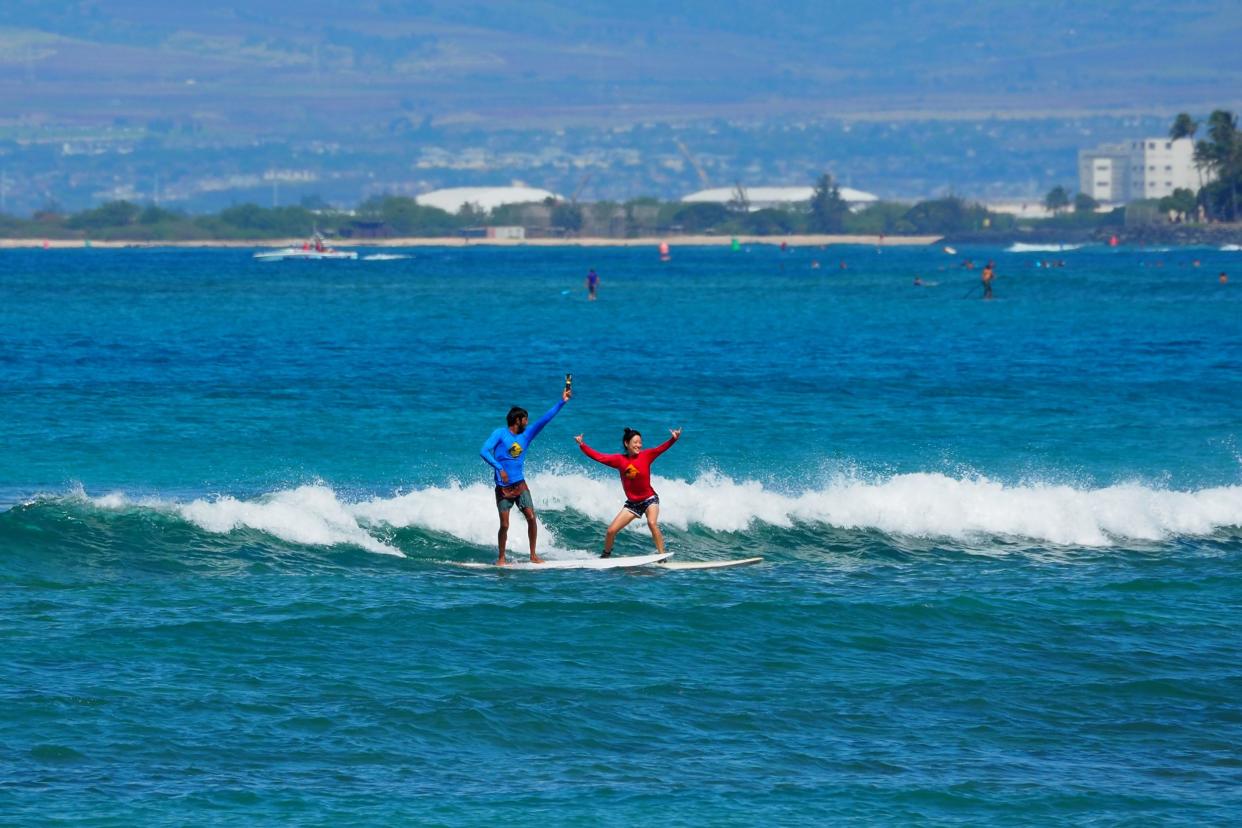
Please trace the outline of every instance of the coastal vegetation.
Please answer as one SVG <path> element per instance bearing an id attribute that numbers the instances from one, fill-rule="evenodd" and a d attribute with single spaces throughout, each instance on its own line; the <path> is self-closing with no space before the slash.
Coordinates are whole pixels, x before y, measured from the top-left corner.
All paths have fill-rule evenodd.
<path id="1" fill-rule="evenodd" d="M 0 238 L 136 241 L 254 240 L 304 237 L 316 232 L 345 240 L 486 235 L 488 227 L 521 226 L 530 238 L 627 237 L 686 234 L 776 236 L 816 233 L 858 235 L 938 235 L 977 238 L 1046 232 L 1080 234 L 1111 233 L 1121 228 L 1169 223 L 1236 222 L 1242 214 L 1242 136 L 1234 113 L 1217 109 L 1202 124 L 1183 112 L 1172 123 L 1169 137 L 1196 139 L 1194 157 L 1206 183 L 1198 191 L 1179 189 L 1166 198 L 1136 202 L 1104 212 L 1091 196 L 1056 185 L 1043 200 L 1052 216 L 1042 219 L 1020 219 L 953 195 L 910 204 L 882 201 L 859 205 L 847 203 L 835 178 L 825 173 L 817 179 L 809 202 L 754 208 L 741 187 L 728 203 L 690 203 L 643 197 L 624 202 L 606 201 L 580 203 L 575 200 L 503 205 L 488 212 L 468 203 L 457 214 L 418 204 L 414 198 L 391 194 L 371 197 L 352 209 L 334 208 L 316 195 L 306 196 L 298 206 L 263 207 L 253 203 L 237 204 L 211 214 L 193 214 L 157 205 L 118 200 L 72 213 L 50 203 L 27 218 L 0 213 Z"/>
<path id="2" fill-rule="evenodd" d="M 74 213 L 64 213 L 51 206 L 27 218 L 0 214 L 0 238 L 136 241 L 251 240 L 303 237 L 317 231 L 329 236 L 346 239 L 483 235 L 488 227 L 523 226 L 530 237 L 632 237 L 656 234 L 760 235 L 767 236 L 815 233 L 866 235 L 925 235 L 1014 229 L 1015 219 L 952 196 L 909 204 L 880 201 L 851 210 L 834 184 L 818 189 L 811 203 L 741 211 L 724 204 L 663 202 L 654 199 L 586 204 L 564 202 L 506 205 L 487 213 L 468 205 L 456 214 L 418 204 L 411 198 L 393 195 L 371 198 L 352 210 L 298 206 L 268 208 L 253 204 L 236 205 L 212 214 L 193 215 L 159 206 L 117 201 Z"/>
<path id="3" fill-rule="evenodd" d="M 1196 165 L 1211 175 L 1212 180 L 1198 192 L 1198 200 L 1208 217 L 1226 221 L 1238 221 L 1242 216 L 1239 210 L 1242 203 L 1242 135 L 1239 131 L 1237 115 L 1225 109 L 1212 112 L 1207 121 L 1207 137 L 1196 142 L 1194 156 Z M 1190 117 L 1183 114 L 1174 123 L 1173 131 L 1198 125 L 1182 122 Z M 1190 135 L 1197 131 L 1191 128 Z"/>

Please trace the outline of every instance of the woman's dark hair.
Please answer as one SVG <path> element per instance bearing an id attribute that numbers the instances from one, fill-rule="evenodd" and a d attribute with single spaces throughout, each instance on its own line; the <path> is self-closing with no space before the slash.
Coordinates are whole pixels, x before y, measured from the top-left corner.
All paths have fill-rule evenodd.
<path id="1" fill-rule="evenodd" d="M 518 422 L 518 420 L 524 417 L 528 417 L 528 412 L 520 407 L 512 406 L 507 415 L 507 425 L 512 426 Z"/>
<path id="2" fill-rule="evenodd" d="M 635 436 L 641 436 L 641 432 L 627 427 L 623 430 L 622 443 L 623 447 L 627 447 L 630 440 Z"/>

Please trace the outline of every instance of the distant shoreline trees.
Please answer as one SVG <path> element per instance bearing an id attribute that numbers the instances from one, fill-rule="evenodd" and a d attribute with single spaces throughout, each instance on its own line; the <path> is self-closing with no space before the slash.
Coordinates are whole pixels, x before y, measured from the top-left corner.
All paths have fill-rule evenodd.
<path id="1" fill-rule="evenodd" d="M 1194 146 L 1194 162 L 1201 175 L 1199 192 L 1190 194 L 1209 220 L 1235 222 L 1242 219 L 1239 207 L 1242 202 L 1242 135 L 1239 129 L 1237 116 L 1231 111 L 1219 109 L 1212 112 L 1205 122 L 1198 122 L 1187 113 L 1178 113 L 1170 127 L 1169 136 L 1174 140 L 1185 138 L 1193 141 L 1201 128 L 1206 127 L 1206 137 L 1196 140 Z M 1169 209 L 1188 214 L 1185 196 L 1175 192 L 1176 204 L 1168 203 Z M 1209 184 L 1202 184 L 1202 172 L 1209 172 Z"/>
<path id="2" fill-rule="evenodd" d="M 252 240 L 304 238 L 316 231 L 338 239 L 379 239 L 399 237 L 445 237 L 479 233 L 484 226 L 523 225 L 528 237 L 572 238 L 581 235 L 618 238 L 657 235 L 695 234 L 777 236 L 810 234 L 897 235 L 995 234 L 1014 231 L 1020 224 L 1016 218 L 954 196 L 922 201 L 912 205 L 881 201 L 850 208 L 833 176 L 822 174 L 807 202 L 743 210 L 737 197 L 731 204 L 666 202 L 644 197 L 624 203 L 604 202 L 589 204 L 553 201 L 505 205 L 488 212 L 469 204 L 456 214 L 418 204 L 415 199 L 394 195 L 373 196 L 351 211 L 333 209 L 317 199 L 300 206 L 267 208 L 252 204 L 236 205 L 209 215 L 191 215 L 157 206 L 115 201 L 69 215 L 49 210 L 28 219 L 0 215 L 0 237 L 48 239 L 91 239 L 105 241 L 169 241 Z M 1059 217 L 1055 226 L 1081 230 L 1110 222 L 1111 216 L 1091 213 L 1081 195 L 1074 203 L 1080 213 Z M 1066 205 L 1070 202 L 1064 188 L 1057 188 Z"/>

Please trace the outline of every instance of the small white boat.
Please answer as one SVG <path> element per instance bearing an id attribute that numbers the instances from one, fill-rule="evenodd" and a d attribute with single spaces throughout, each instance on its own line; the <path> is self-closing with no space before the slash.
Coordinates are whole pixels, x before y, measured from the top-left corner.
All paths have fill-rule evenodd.
<path id="1" fill-rule="evenodd" d="M 314 261 L 323 260 L 357 260 L 358 254 L 354 251 L 337 250 L 326 245 L 323 236 L 316 232 L 312 238 L 300 247 L 289 247 L 255 253 L 253 259 L 260 261 L 275 261 L 298 260 Z"/>

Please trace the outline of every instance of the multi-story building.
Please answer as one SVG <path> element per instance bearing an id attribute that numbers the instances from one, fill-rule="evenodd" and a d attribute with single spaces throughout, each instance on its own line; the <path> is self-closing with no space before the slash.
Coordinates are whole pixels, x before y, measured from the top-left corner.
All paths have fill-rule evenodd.
<path id="1" fill-rule="evenodd" d="M 1079 151 L 1079 190 L 1102 203 L 1120 204 L 1129 200 L 1129 190 L 1131 163 L 1130 148 L 1128 144 L 1104 144 L 1095 149 Z"/>
<path id="2" fill-rule="evenodd" d="M 1079 151 L 1079 190 L 1100 202 L 1118 204 L 1141 199 L 1158 199 L 1170 195 L 1177 189 L 1199 190 L 1209 179 L 1207 172 L 1195 166 L 1191 139 L 1146 138 L 1119 144 L 1106 144 L 1093 149 Z"/>
<path id="3" fill-rule="evenodd" d="M 1129 200 L 1161 198 L 1172 194 L 1175 189 L 1189 189 L 1196 192 L 1202 185 L 1203 179 L 1193 161 L 1193 142 L 1186 138 L 1176 140 L 1150 138 L 1130 143 L 1130 153 Z"/>

